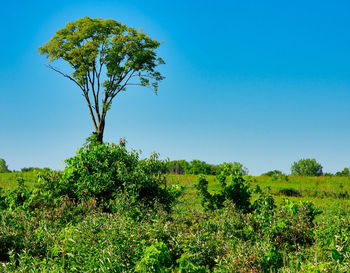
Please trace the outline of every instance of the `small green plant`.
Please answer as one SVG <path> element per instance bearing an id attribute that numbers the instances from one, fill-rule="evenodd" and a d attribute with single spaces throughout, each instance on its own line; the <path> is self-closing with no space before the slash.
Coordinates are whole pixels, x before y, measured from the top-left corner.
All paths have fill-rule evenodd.
<path id="1" fill-rule="evenodd" d="M 15 189 L 9 192 L 5 199 L 6 206 L 10 209 L 16 209 L 21 207 L 25 205 L 26 201 L 28 200 L 31 195 L 31 191 L 24 183 L 24 179 L 21 177 L 17 177 L 17 181 L 18 185 Z"/>
<path id="2" fill-rule="evenodd" d="M 179 265 L 177 269 L 177 272 L 182 273 L 192 272 L 193 273 L 203 273 L 210 272 L 208 267 L 206 266 L 201 266 L 197 264 L 196 259 L 193 254 L 187 253 L 183 253 L 179 259 L 178 258 L 177 262 Z"/>
<path id="3" fill-rule="evenodd" d="M 263 228 L 270 226 L 273 220 L 273 216 L 275 212 L 276 207 L 275 202 L 271 194 L 267 193 L 261 191 L 258 198 L 256 199 L 252 205 L 252 208 L 254 212 L 253 216 L 262 229 Z"/>
<path id="4" fill-rule="evenodd" d="M 284 188 L 279 190 L 279 194 L 282 195 L 290 197 L 292 196 L 295 197 L 301 197 L 302 195 L 299 191 L 293 188 Z"/>
<path id="5" fill-rule="evenodd" d="M 202 175 L 198 177 L 197 183 L 195 186 L 199 193 L 202 199 L 202 206 L 207 209 L 213 210 L 224 207 L 224 201 L 230 201 L 234 203 L 238 209 L 244 211 L 248 211 L 250 207 L 251 190 L 247 180 L 242 173 L 232 168 L 232 165 L 224 163 L 221 168 L 221 171 L 217 178 L 220 184 L 221 189 L 219 193 L 210 194 L 208 190 L 208 183 L 204 176 Z"/>
<path id="6" fill-rule="evenodd" d="M 285 174 L 281 173 L 279 174 L 274 174 L 270 176 L 270 181 L 275 182 L 288 182 L 289 180 L 288 176 Z"/>
<path id="7" fill-rule="evenodd" d="M 145 250 L 142 258 L 136 263 L 135 272 L 144 273 L 152 272 L 157 273 L 171 273 L 170 267 L 171 263 L 171 256 L 167 246 L 162 242 L 157 242 L 147 247 Z"/>

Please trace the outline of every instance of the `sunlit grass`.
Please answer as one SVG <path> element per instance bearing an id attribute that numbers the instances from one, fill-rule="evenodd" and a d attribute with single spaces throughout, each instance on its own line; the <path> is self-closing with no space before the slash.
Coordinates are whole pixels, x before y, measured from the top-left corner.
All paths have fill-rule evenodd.
<path id="1" fill-rule="evenodd" d="M 33 185 L 36 180 L 36 173 L 34 172 L 23 172 L 25 173 L 19 172 L 14 172 L 10 173 L 0 173 L 0 186 L 4 191 L 11 190 L 17 187 L 17 179 L 19 178 L 23 178 L 25 182 L 25 184 L 29 186 L 30 187 Z"/>
<path id="2" fill-rule="evenodd" d="M 258 186 L 265 191 L 269 191 L 274 197 L 276 204 L 280 204 L 286 199 L 297 201 L 312 201 L 318 208 L 322 210 L 324 214 L 332 214 L 335 212 L 341 212 L 350 213 L 350 179 L 347 177 L 300 177 L 292 176 L 288 178 L 288 181 L 273 181 L 270 177 L 264 176 L 257 177 L 252 177 L 251 186 L 254 190 Z M 198 175 L 168 175 L 167 178 L 169 184 L 179 184 L 184 186 L 184 193 L 181 199 L 181 205 L 194 209 L 200 209 L 200 200 L 197 196 L 195 186 Z M 279 193 L 280 189 L 291 188 L 297 190 L 301 193 L 301 197 L 288 197 Z M 214 192 L 218 191 L 220 187 L 218 182 L 215 178 L 215 176 L 206 176 L 209 183 L 209 191 Z M 258 195 L 253 193 L 252 198 L 252 202 L 256 199 Z"/>
<path id="3" fill-rule="evenodd" d="M 274 197 L 277 204 L 280 204 L 285 199 L 300 201 L 311 201 L 326 214 L 342 211 L 350 214 L 350 177 L 304 177 L 290 176 L 287 181 L 273 181 L 270 177 L 264 176 L 258 177 L 252 177 L 250 184 L 254 190 L 258 185 L 262 190 L 269 191 Z M 179 206 L 198 210 L 201 210 L 200 199 L 197 195 L 195 187 L 198 175 L 179 175 L 169 174 L 166 181 L 170 184 L 181 184 L 184 188 L 183 194 L 180 200 Z M 25 173 L 0 173 L 0 187 L 4 190 L 11 190 L 17 187 L 17 178 L 21 177 L 25 180 L 25 184 L 31 187 L 37 179 L 36 172 L 29 172 Z M 209 192 L 217 192 L 220 187 L 218 182 L 214 176 L 210 175 L 205 176 L 209 183 Z M 289 197 L 282 195 L 279 191 L 287 188 L 291 188 L 297 190 L 301 193 L 301 197 Z M 256 199 L 258 195 L 253 193 L 252 202 Z"/>

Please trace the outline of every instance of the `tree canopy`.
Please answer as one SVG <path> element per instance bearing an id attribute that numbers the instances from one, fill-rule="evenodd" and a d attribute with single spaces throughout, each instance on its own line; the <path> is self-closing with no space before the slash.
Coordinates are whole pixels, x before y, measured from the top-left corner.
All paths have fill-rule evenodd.
<path id="1" fill-rule="evenodd" d="M 68 63 L 72 69 L 71 73 L 65 72 L 49 64 L 50 68 L 72 81 L 80 88 L 87 103 L 94 127 L 98 140 L 102 142 L 105 125 L 106 115 L 112 104 L 113 100 L 119 92 L 126 90 L 127 86 L 131 85 L 148 86 L 152 88 L 157 95 L 158 84 L 164 77 L 155 68 L 160 64 L 164 64 L 163 59 L 157 56 L 156 50 L 161 43 L 148 37 L 145 33 L 126 26 L 126 25 L 111 19 L 104 20 L 99 18 L 95 19 L 85 17 L 72 22 L 67 23 L 65 27 L 57 31 L 55 35 L 46 43 L 42 46 L 38 48 L 40 54 L 45 55 L 51 63 L 57 60 L 62 60 Z"/>
<path id="2" fill-rule="evenodd" d="M 6 164 L 6 161 L 4 159 L 0 158 L 0 173 L 10 172 L 9 171 L 9 170 Z"/>
<path id="3" fill-rule="evenodd" d="M 323 174 L 322 169 L 323 167 L 315 160 L 317 159 L 302 159 L 297 162 L 294 162 L 291 167 L 291 175 L 308 176 L 319 176 Z"/>

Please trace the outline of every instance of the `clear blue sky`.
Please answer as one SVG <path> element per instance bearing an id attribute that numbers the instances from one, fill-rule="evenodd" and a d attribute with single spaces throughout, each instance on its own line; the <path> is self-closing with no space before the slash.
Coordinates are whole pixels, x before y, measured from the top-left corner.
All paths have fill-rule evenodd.
<path id="1" fill-rule="evenodd" d="M 199 159 L 212 163 L 227 161 L 239 161 L 249 169 L 251 174 L 258 174 L 273 169 L 289 172 L 292 162 L 304 158 L 316 158 L 323 166 L 325 171 L 335 172 L 350 165 L 350 1 L 183 1 L 83 1 L 4 1 L 0 10 L 1 35 L 0 83 L 0 158 L 4 158 L 11 169 L 33 166 L 62 169 L 64 159 L 73 155 L 93 129 L 86 104 L 77 88 L 71 82 L 45 67 L 46 59 L 38 54 L 37 48 L 44 43 L 69 21 L 85 16 L 115 19 L 133 27 L 142 28 L 150 36 L 163 42 L 158 53 L 167 63 L 161 70 L 167 78 L 161 83 L 158 97 L 146 88 L 133 88 L 117 97 L 107 118 L 105 141 L 118 142 L 120 137 L 126 137 L 129 148 L 142 149 L 144 157 L 157 150 L 163 158 L 192 160 Z"/>

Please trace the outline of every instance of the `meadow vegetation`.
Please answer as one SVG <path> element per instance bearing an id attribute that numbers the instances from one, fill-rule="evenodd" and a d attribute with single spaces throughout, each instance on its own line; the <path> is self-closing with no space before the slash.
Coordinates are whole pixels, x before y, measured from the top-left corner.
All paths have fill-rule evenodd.
<path id="1" fill-rule="evenodd" d="M 92 136 L 75 156 L 67 160 L 65 169 L 61 172 L 45 170 L 19 173 L 4 173 L 0 175 L 0 272 L 349 272 L 350 238 L 350 176 L 288 176 L 278 171 L 273 171 L 257 177 L 248 176 L 242 165 L 225 163 L 216 166 L 216 175 L 169 173 L 169 161 L 160 161 L 156 153 L 141 161 L 137 152 L 127 150 L 123 143 L 119 145 L 97 142 Z M 197 162 L 188 166 L 200 166 Z"/>

